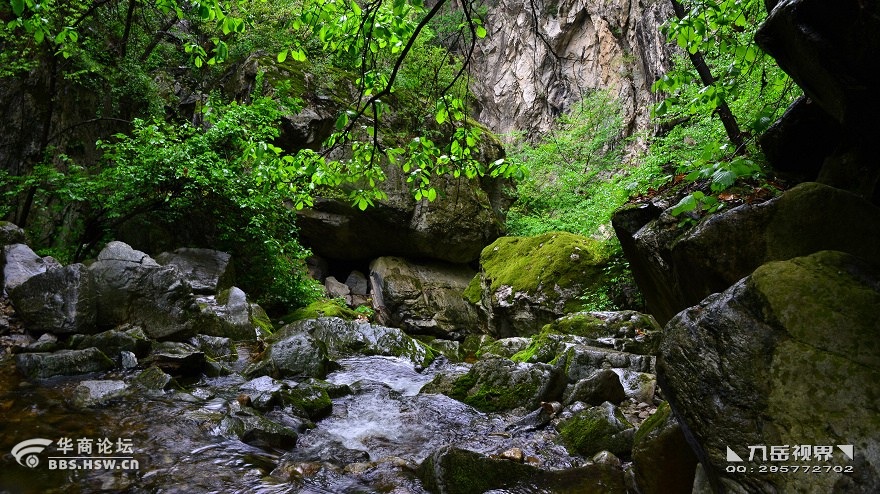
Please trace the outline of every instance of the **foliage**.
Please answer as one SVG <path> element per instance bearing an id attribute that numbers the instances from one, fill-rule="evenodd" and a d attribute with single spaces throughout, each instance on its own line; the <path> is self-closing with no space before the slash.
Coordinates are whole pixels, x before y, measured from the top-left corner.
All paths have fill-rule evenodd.
<path id="1" fill-rule="evenodd" d="M 230 251 L 238 264 L 241 284 L 269 306 L 307 303 L 320 292 L 308 278 L 301 260 L 309 253 L 296 242 L 295 214 L 284 205 L 285 196 L 272 184 L 257 181 L 252 171 L 275 157 L 260 152 L 277 133 L 278 105 L 265 97 L 249 105 L 215 103 L 206 108 L 207 129 L 187 124 L 173 125 L 160 121 L 135 120 L 131 134 L 118 134 L 108 141 L 98 142 L 106 161 L 99 171 L 91 174 L 79 166 L 69 166 L 66 174 L 48 164 L 39 166 L 40 173 L 22 177 L 5 177 L 11 185 L 8 194 L 14 195 L 24 188 L 37 187 L 40 192 L 63 204 L 77 203 L 86 213 L 78 232 L 77 250 L 69 255 L 75 261 L 95 252 L 116 226 L 136 216 L 151 215 L 172 223 L 184 218 L 205 216 L 217 223 L 217 248 Z"/>
<path id="2" fill-rule="evenodd" d="M 658 179 L 659 169 L 649 166 L 630 166 L 623 162 L 624 140 L 623 136 L 622 111 L 618 102 L 606 92 L 600 91 L 587 96 L 567 115 L 560 117 L 556 128 L 534 145 L 519 141 L 509 152 L 508 161 L 528 167 L 529 175 L 518 183 L 517 200 L 509 212 L 507 224 L 510 233 L 516 235 L 533 235 L 556 230 L 588 235 L 602 234 L 601 229 L 610 222 L 612 213 L 628 200 L 631 194 L 645 190 Z"/>
<path id="3" fill-rule="evenodd" d="M 671 212 L 675 215 L 691 212 L 715 212 L 724 205 L 711 195 L 724 191 L 741 178 L 756 178 L 762 176 L 762 157 L 753 140 L 776 120 L 797 95 L 795 86 L 785 73 L 754 43 L 754 32 L 767 13 L 762 2 L 755 0 L 695 0 L 682 3 L 686 15 L 668 20 L 663 29 L 669 39 L 691 55 L 698 54 L 712 77 L 709 85 L 704 77 L 699 77 L 693 61 L 681 56 L 675 59 L 674 68 L 654 84 L 653 89 L 667 94 L 652 114 L 662 122 L 686 121 L 685 129 L 674 136 L 661 136 L 652 146 L 653 160 L 677 163 L 675 174 L 684 174 L 687 181 L 706 180 L 710 190 L 694 192 L 683 198 Z M 745 145 L 739 149 L 735 142 L 726 142 L 721 133 L 707 120 L 713 115 L 721 115 L 721 105 L 727 105 L 741 127 Z M 691 149 L 668 145 L 676 139 L 684 136 Z M 701 135 L 699 139 L 691 138 L 690 133 Z M 693 219 L 687 217 L 681 223 L 689 223 Z"/>

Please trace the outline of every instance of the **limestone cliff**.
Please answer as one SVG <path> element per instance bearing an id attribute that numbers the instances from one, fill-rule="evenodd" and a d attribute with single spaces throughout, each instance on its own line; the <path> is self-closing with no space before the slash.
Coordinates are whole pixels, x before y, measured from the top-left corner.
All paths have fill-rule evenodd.
<path id="1" fill-rule="evenodd" d="M 553 119 L 591 90 L 607 88 L 620 97 L 625 113 L 625 121 L 629 132 L 649 126 L 650 106 L 658 100 L 650 91 L 650 85 L 670 67 L 671 51 L 658 27 L 673 14 L 667 1 L 655 0 L 499 0 L 489 7 L 486 22 L 488 36 L 478 45 L 473 66 L 473 87 L 480 105 L 477 119 L 502 135 L 516 130 L 529 133 L 548 131 Z"/>

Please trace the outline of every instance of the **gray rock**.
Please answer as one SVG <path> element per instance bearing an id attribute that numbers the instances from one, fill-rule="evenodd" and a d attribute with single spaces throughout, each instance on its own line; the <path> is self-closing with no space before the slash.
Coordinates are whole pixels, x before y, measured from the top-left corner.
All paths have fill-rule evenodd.
<path id="1" fill-rule="evenodd" d="M 171 253 L 165 252 L 157 256 L 156 261 L 160 264 L 176 267 L 183 277 L 190 285 L 195 293 L 202 294 L 216 294 L 225 289 L 232 287 L 234 280 L 234 272 L 231 262 L 231 255 L 227 253 L 210 249 L 192 248 L 180 248 Z"/>
<path id="2" fill-rule="evenodd" d="M 590 405 L 599 405 L 605 402 L 609 402 L 615 405 L 619 405 L 627 396 L 621 383 L 618 374 L 612 370 L 608 369 L 601 369 L 586 378 L 580 380 L 567 388 L 563 398 L 563 403 L 567 405 L 579 400 Z"/>
<path id="3" fill-rule="evenodd" d="M 503 233 L 503 214 L 512 199 L 504 192 L 506 185 L 502 181 L 487 178 L 483 180 L 446 177 L 432 179 L 431 185 L 438 190 L 438 198 L 432 202 L 425 200 L 417 201 L 413 198 L 407 174 L 396 166 L 384 166 L 386 179 L 380 186 L 389 197 L 364 211 L 352 206 L 349 200 L 325 198 L 317 198 L 312 208 L 297 211 L 297 222 L 302 238 L 317 254 L 329 258 L 345 260 L 366 260 L 388 255 L 410 258 L 424 258 L 456 263 L 466 263 L 478 259 L 481 249 Z M 488 136 L 478 159 L 485 163 L 492 163 L 504 154 L 499 143 Z"/>
<path id="4" fill-rule="evenodd" d="M 366 296 L 369 290 L 369 282 L 366 276 L 361 271 L 352 271 L 345 280 L 345 285 L 349 287 L 351 295 L 357 295 Z"/>
<path id="5" fill-rule="evenodd" d="M 40 332 L 46 331 L 58 334 L 87 333 L 97 332 L 96 306 L 96 291 L 91 272 L 83 264 L 73 264 L 68 266 L 55 268 L 32 276 L 25 281 L 9 288 L 9 295 L 18 315 L 29 330 Z"/>
<path id="6" fill-rule="evenodd" d="M 193 332 L 193 323 L 200 313 L 195 298 L 188 283 L 181 278 L 175 267 L 161 266 L 143 252 L 137 251 L 122 242 L 110 242 L 100 254 L 97 261 L 88 268 L 93 273 L 97 294 L 97 322 L 99 326 L 108 327 L 129 323 L 141 326 L 151 338 L 162 339 L 184 337 Z"/>
<path id="7" fill-rule="evenodd" d="M 81 350 L 62 350 L 52 353 L 23 353 L 15 355 L 16 365 L 20 372 L 29 378 L 46 378 L 61 375 L 76 375 L 109 370 L 115 367 L 115 363 L 95 347 Z"/>
<path id="8" fill-rule="evenodd" d="M 200 334 L 192 338 L 188 343 L 201 350 L 209 357 L 213 359 L 228 359 L 236 357 L 236 350 L 231 339 L 227 338 Z"/>
<path id="9" fill-rule="evenodd" d="M 207 335 L 228 338 L 238 341 L 254 341 L 258 335 L 263 333 L 263 319 L 265 314 L 259 306 L 249 303 L 245 292 L 235 286 L 215 296 L 200 296 L 197 301 L 201 309 L 201 314 L 197 326 L 199 332 Z"/>
<path id="10" fill-rule="evenodd" d="M 564 232 L 552 232 L 532 237 L 501 237 L 483 250 L 480 257 L 481 271 L 464 292 L 465 298 L 479 308 L 485 315 L 488 333 L 497 338 L 538 334 L 543 326 L 566 314 L 582 310 L 583 302 L 580 297 L 588 290 L 597 288 L 604 278 L 603 268 L 609 258 L 597 240 Z"/>
<path id="11" fill-rule="evenodd" d="M 328 276 L 324 282 L 325 292 L 329 298 L 340 298 L 345 299 L 347 303 L 350 302 L 350 296 L 351 290 L 346 284 L 339 282 L 334 276 Z"/>
<path id="12" fill-rule="evenodd" d="M 876 315 L 880 302 L 880 270 L 850 255 L 826 250 L 807 257 L 768 263 L 721 294 L 711 296 L 698 306 L 682 312 L 666 325 L 658 376 L 660 385 L 714 489 L 771 492 L 875 492 L 880 490 L 880 439 L 877 434 L 876 396 L 880 396 L 880 322 Z M 835 452 L 832 460 L 822 464 L 854 467 L 852 472 L 831 471 L 818 475 L 790 475 L 785 473 L 743 474 L 728 473 L 727 448 L 747 459 L 751 446 L 796 445 L 819 445 L 853 444 L 854 460 Z"/>
<path id="13" fill-rule="evenodd" d="M 3 270 L 4 288 L 7 293 L 23 283 L 33 276 L 60 267 L 60 264 L 51 257 L 42 258 L 35 253 L 26 244 L 12 244 L 3 246 L 3 253 L 4 257 Z"/>
<path id="14" fill-rule="evenodd" d="M 278 330 L 275 337 L 280 339 L 289 334 L 308 333 L 325 348 L 328 355 L 332 360 L 357 354 L 394 356 L 408 359 L 419 367 L 426 367 L 434 358 L 434 352 L 425 344 L 412 338 L 399 329 L 355 321 L 348 321 L 333 317 L 328 317 L 294 322 Z"/>
<path id="15" fill-rule="evenodd" d="M 268 353 L 268 360 L 281 377 L 317 377 L 322 378 L 327 374 L 329 363 L 326 347 L 306 332 L 292 332 L 274 342 L 271 346 Z"/>
<path id="16" fill-rule="evenodd" d="M 104 404 L 112 399 L 119 398 L 125 395 L 127 391 L 127 386 L 125 382 L 116 380 L 87 380 L 82 382 L 74 389 L 74 396 L 73 400 L 75 405 L 81 407 L 90 407 Z"/>
<path id="17" fill-rule="evenodd" d="M 58 339 L 53 333 L 44 333 L 34 342 L 27 346 L 26 351 L 29 352 L 52 352 L 59 349 L 59 344 Z"/>
<path id="18" fill-rule="evenodd" d="M 131 369 L 137 367 L 138 363 L 137 356 L 133 352 L 127 351 L 123 351 L 119 353 L 120 357 L 120 366 L 124 369 Z"/>
<path id="19" fill-rule="evenodd" d="M 591 376 L 595 372 L 600 369 L 624 369 L 636 372 L 654 373 L 655 357 L 640 355 L 600 348 L 578 345 L 574 345 L 569 348 L 559 357 L 559 361 L 564 361 L 568 379 L 573 383 Z"/>
<path id="20" fill-rule="evenodd" d="M 467 266 L 436 262 L 415 262 L 395 257 L 382 257 L 370 262 L 370 276 L 374 283 L 374 303 L 378 308 L 381 323 L 400 328 L 411 334 L 425 334 L 452 339 L 477 330 L 481 325 L 480 316 L 475 307 L 465 301 L 462 295 L 476 272 Z"/>

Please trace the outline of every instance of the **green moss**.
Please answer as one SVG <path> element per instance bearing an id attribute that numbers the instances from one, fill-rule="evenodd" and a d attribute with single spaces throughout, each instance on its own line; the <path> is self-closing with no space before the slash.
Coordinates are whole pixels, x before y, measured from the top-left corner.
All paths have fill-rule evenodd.
<path id="1" fill-rule="evenodd" d="M 556 358 L 556 340 L 550 336 L 560 334 L 552 329 L 550 325 L 546 325 L 539 334 L 532 336 L 530 344 L 523 350 L 515 354 L 510 358 L 515 362 L 548 362 Z"/>
<path id="2" fill-rule="evenodd" d="M 496 412 L 514 409 L 522 405 L 534 396 L 537 389 L 535 384 L 531 382 L 518 384 L 510 386 L 493 386 L 481 383 L 475 374 L 470 372 L 459 377 L 453 384 L 449 396 L 484 412 Z"/>
<path id="3" fill-rule="evenodd" d="M 625 435 L 619 434 L 623 432 L 613 424 L 604 416 L 605 410 L 600 407 L 594 407 L 583 411 L 561 424 L 559 431 L 561 439 L 568 450 L 575 453 L 587 456 L 592 455 L 602 450 L 608 450 L 615 454 L 627 453 L 627 448 L 631 449 L 631 440 L 627 440 Z M 615 410 L 615 417 L 625 426 L 629 425 L 625 418 L 619 410 Z"/>
<path id="4" fill-rule="evenodd" d="M 323 299 L 312 303 L 281 318 L 281 320 L 285 325 L 298 320 L 314 319 L 320 317 L 338 317 L 347 320 L 355 320 L 358 316 L 357 312 L 349 308 L 342 305 L 335 300 L 327 299 Z"/>
<path id="5" fill-rule="evenodd" d="M 310 419 L 315 420 L 325 417 L 331 413 L 332 409 L 332 402 L 327 390 L 320 386 L 316 385 L 307 385 L 303 384 L 292 389 L 285 394 L 284 401 L 303 413 Z"/>
<path id="6" fill-rule="evenodd" d="M 462 295 L 464 299 L 473 304 L 478 304 L 481 300 L 482 291 L 481 282 L 481 275 L 477 274 L 470 282 L 468 286 L 464 291 Z"/>
<path id="7" fill-rule="evenodd" d="M 606 336 L 605 321 L 586 313 L 578 313 L 566 316 L 555 321 L 542 328 L 542 332 L 549 330 L 554 332 L 573 335 L 593 338 Z"/>
<path id="8" fill-rule="evenodd" d="M 663 425 L 668 419 L 671 413 L 671 408 L 667 402 L 663 402 L 658 407 L 654 413 L 642 423 L 635 435 L 634 442 L 636 444 L 640 443 L 650 432 Z"/>
<path id="9" fill-rule="evenodd" d="M 511 286 L 514 292 L 543 293 L 551 301 L 559 298 L 555 285 L 565 290 L 577 286 L 585 287 L 600 281 L 603 274 L 600 267 L 607 262 L 608 256 L 602 244 L 592 239 L 565 232 L 553 232 L 531 237 L 502 237 L 484 249 L 481 254 L 482 276 L 489 281 L 490 288 L 493 292 L 502 286 Z M 564 310 L 568 312 L 573 312 L 581 309 L 582 301 L 573 296 L 566 304 Z M 468 287 L 469 297 L 475 297 L 474 288 Z"/>

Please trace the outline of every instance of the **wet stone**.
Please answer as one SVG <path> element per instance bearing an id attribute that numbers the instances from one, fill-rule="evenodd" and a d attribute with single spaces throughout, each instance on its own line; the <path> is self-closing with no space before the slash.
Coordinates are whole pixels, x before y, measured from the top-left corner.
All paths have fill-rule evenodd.
<path id="1" fill-rule="evenodd" d="M 124 396 L 127 390 L 127 386 L 125 382 L 117 380 L 87 380 L 80 383 L 74 391 L 74 404 L 80 407 L 86 407 L 100 405 L 119 397 Z"/>

